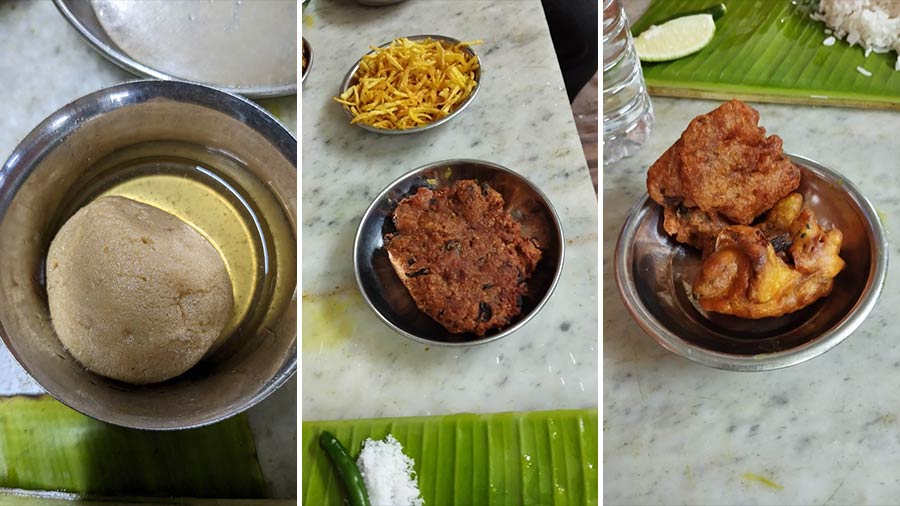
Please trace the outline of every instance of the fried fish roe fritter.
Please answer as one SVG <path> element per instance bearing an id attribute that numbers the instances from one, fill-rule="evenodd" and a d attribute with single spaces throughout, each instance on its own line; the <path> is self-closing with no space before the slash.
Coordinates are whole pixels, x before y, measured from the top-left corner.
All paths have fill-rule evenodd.
<path id="1" fill-rule="evenodd" d="M 536 240 L 523 237 L 520 226 L 505 209 L 503 197 L 488 185 L 471 180 L 459 180 L 450 187 L 434 190 L 419 187 L 417 193 L 399 202 L 393 217 L 397 232 L 385 236 L 385 243 L 393 266 L 420 309 L 453 333 L 473 333 L 482 337 L 489 329 L 502 327 L 521 312 L 522 298 L 527 292 L 526 280 L 532 275 L 542 255 Z"/>
<path id="2" fill-rule="evenodd" d="M 715 252 L 706 259 L 693 283 L 693 292 L 699 303 L 705 310 L 754 319 L 779 316 L 799 310 L 831 292 L 835 277 L 846 264 L 839 256 L 843 236 L 839 229 L 824 230 L 818 223 L 813 212 L 808 209 L 801 210 L 802 198 L 797 194 L 792 194 L 777 204 L 764 223 L 757 227 L 737 225 L 727 227 L 720 232 L 715 245 Z M 778 234 L 786 228 L 790 245 L 779 254 L 764 231 Z"/>
<path id="3" fill-rule="evenodd" d="M 683 241 L 698 247 L 714 243 L 718 230 L 707 225 L 751 224 L 755 218 L 773 206 L 777 201 L 797 188 L 800 180 L 800 170 L 783 153 L 781 139 L 775 135 L 766 137 L 764 128 L 758 126 L 759 113 L 739 100 L 733 100 L 723 104 L 709 113 L 694 118 L 676 143 L 667 150 L 649 169 L 647 180 L 648 192 L 652 199 L 669 210 L 666 216 L 666 230 L 682 230 L 675 237 L 690 237 L 691 241 Z M 672 212 L 679 206 L 689 210 L 692 214 Z M 707 219 L 702 221 L 693 210 L 708 214 Z"/>

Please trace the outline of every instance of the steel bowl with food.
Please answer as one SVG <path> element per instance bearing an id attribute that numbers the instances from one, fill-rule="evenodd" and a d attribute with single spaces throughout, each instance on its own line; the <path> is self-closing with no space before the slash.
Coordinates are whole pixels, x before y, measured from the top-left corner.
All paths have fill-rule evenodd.
<path id="1" fill-rule="evenodd" d="M 80 412 L 117 425 L 147 429 L 178 429 L 209 424 L 236 414 L 266 397 L 292 376 L 296 368 L 296 139 L 273 117 L 249 100 L 205 86 L 173 81 L 135 81 L 100 90 L 68 104 L 41 123 L 18 146 L 0 170 L 0 229 L 6 245 L 0 253 L 0 332 L 7 347 L 29 374 L 51 395 Z M 186 372 L 166 381 L 139 385 L 107 378 L 84 368 L 60 342 L 48 303 L 47 266 L 48 249 L 61 227 L 77 212 L 104 196 L 126 197 L 173 214 L 201 232 L 223 257 L 234 292 L 234 311 L 218 344 Z"/>
<path id="2" fill-rule="evenodd" d="M 458 159 L 429 163 L 400 177 L 381 192 L 365 212 L 359 226 L 354 243 L 354 270 L 359 287 L 368 304 L 382 321 L 399 333 L 421 343 L 460 346 L 488 343 L 509 335 L 522 327 L 539 312 L 551 295 L 560 277 L 564 255 L 564 237 L 558 217 L 546 195 L 527 179 L 507 168 L 485 161 Z M 502 195 L 504 210 L 518 224 L 524 237 L 536 237 L 541 256 L 529 278 L 521 280 L 527 290 L 521 298 L 520 311 L 505 324 L 478 335 L 473 332 L 453 332 L 420 309 L 396 270 L 387 250 L 386 237 L 397 231 L 394 218 L 398 206 L 408 197 L 418 194 L 422 188 L 432 190 L 449 189 L 459 182 L 473 181 Z M 441 244 L 448 256 L 462 257 L 455 249 L 461 246 Z"/>
<path id="3" fill-rule="evenodd" d="M 402 38 L 414 43 L 421 43 L 429 40 L 437 42 L 444 47 L 459 46 L 463 54 L 474 61 L 475 68 L 471 72 L 474 86 L 461 101 L 453 106 L 447 114 L 410 128 L 390 128 L 371 125 L 359 120 L 345 103 L 341 105 L 342 109 L 353 124 L 369 131 L 383 134 L 394 135 L 410 134 L 426 131 L 446 123 L 459 114 L 471 104 L 481 87 L 483 66 L 481 60 L 471 45 L 460 45 L 462 41 L 450 37 L 439 35 L 414 35 Z M 369 57 L 377 52 L 373 50 L 368 53 L 358 60 L 349 70 L 341 83 L 337 99 L 341 98 L 353 87 L 359 83 L 358 73 L 364 58 Z M 381 49 L 389 47 L 400 39 L 394 39 L 378 46 Z M 451 79 L 450 72 L 441 72 L 445 79 Z M 362 103 L 361 107 L 369 104 Z M 436 89 L 431 93 L 438 93 Z M 427 80 L 422 80 L 423 84 Z"/>
<path id="4" fill-rule="evenodd" d="M 855 331 L 873 309 L 884 285 L 888 260 L 888 251 L 884 230 L 874 208 L 853 184 L 837 172 L 809 159 L 794 155 L 787 155 L 801 170 L 800 187 L 796 190 L 824 226 L 837 228 L 843 232 L 843 244 L 840 254 L 847 266 L 834 278 L 834 288 L 831 293 L 803 309 L 778 317 L 747 319 L 703 310 L 691 292 L 691 285 L 702 264 L 699 252 L 677 242 L 663 230 L 663 209 L 646 195 L 630 212 L 620 234 L 614 257 L 616 283 L 627 310 L 642 329 L 666 349 L 700 364 L 734 371 L 763 371 L 795 365 L 820 355 L 836 346 Z"/>

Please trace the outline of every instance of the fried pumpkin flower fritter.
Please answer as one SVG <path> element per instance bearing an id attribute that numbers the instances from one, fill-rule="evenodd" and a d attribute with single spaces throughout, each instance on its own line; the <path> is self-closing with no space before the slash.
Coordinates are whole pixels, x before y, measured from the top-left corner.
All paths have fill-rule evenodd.
<path id="1" fill-rule="evenodd" d="M 839 256 L 843 235 L 839 229 L 824 230 L 818 223 L 812 210 L 802 208 L 802 196 L 794 193 L 777 202 L 763 222 L 755 227 L 740 225 L 728 226 L 721 231 L 716 239 L 715 250 L 703 263 L 693 285 L 693 292 L 702 308 L 710 311 L 754 319 L 781 316 L 803 308 L 831 292 L 835 277 L 846 265 Z"/>

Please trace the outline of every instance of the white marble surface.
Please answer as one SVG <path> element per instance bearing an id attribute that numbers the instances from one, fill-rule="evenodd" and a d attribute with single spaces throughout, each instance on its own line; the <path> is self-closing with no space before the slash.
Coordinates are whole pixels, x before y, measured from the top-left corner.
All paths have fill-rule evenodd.
<path id="1" fill-rule="evenodd" d="M 893 243 L 893 229 L 900 221 L 900 208 L 895 185 L 900 154 L 898 113 L 837 108 L 753 104 L 760 112 L 762 125 L 783 138 L 785 150 L 816 160 L 848 177 L 873 203 L 887 228 L 892 258 L 885 289 L 877 307 L 859 329 L 835 349 L 808 362 L 782 370 L 760 373 L 725 372 L 697 365 L 662 349 L 631 320 L 617 293 L 612 270 L 614 245 L 629 209 L 646 192 L 645 179 L 648 166 L 677 139 L 691 118 L 715 108 L 716 102 L 653 98 L 657 116 L 650 142 L 636 155 L 603 170 L 603 376 L 604 500 L 612 505 L 688 504 L 697 505 L 755 504 L 794 505 L 898 504 L 900 484 L 896 468 L 900 429 L 900 410 L 897 399 L 900 357 L 892 311 L 900 301 L 897 291 L 899 246 Z"/>
<path id="2" fill-rule="evenodd" d="M 110 63 L 91 48 L 63 18 L 49 0 L 5 0 L 0 3 L 0 101 L 3 111 L 0 117 L 0 163 L 4 162 L 15 147 L 40 121 L 70 101 L 101 88 L 136 78 Z M 272 493 L 279 497 L 294 497 L 296 493 L 296 414 L 297 384 L 294 380 L 247 413 L 256 439 L 259 458 Z M 19 366 L 4 345 L 0 342 L 0 396 L 43 391 Z M 292 130 L 296 130 L 296 97 L 288 97 L 263 102 Z"/>
<path id="3" fill-rule="evenodd" d="M 302 91 L 303 330 L 302 369 L 304 419 L 323 419 L 593 407 L 597 405 L 597 204 L 539 0 L 412 0 L 392 7 L 364 8 L 349 0 L 313 1 L 304 13 L 303 35 L 311 42 L 315 62 Z M 365 305 L 353 279 L 352 242 L 360 217 L 377 193 L 395 178 L 426 162 L 461 157 L 486 159 L 523 173 L 549 195 L 561 218 L 567 240 L 565 268 L 555 294 L 537 317 L 513 335 L 488 345 L 465 348 L 428 347 L 412 342 L 388 328 Z M 351 126 L 338 105 L 331 100 L 345 72 L 371 46 L 397 37 L 423 33 L 442 34 L 465 40 L 482 39 L 483 87 L 469 108 L 449 123 L 426 133 L 401 136 L 382 136 Z"/>

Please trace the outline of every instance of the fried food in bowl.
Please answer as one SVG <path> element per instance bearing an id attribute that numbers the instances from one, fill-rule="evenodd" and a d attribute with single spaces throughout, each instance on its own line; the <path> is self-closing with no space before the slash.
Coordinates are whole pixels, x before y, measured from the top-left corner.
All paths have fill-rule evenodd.
<path id="1" fill-rule="evenodd" d="M 795 206 L 798 201 L 802 204 L 802 196 L 794 192 L 777 204 L 773 214 L 759 227 L 736 225 L 727 227 L 720 232 L 716 241 L 715 250 L 703 263 L 692 285 L 693 292 L 703 310 L 754 319 L 779 316 L 796 311 L 831 293 L 835 277 L 846 265 L 839 255 L 843 234 L 837 229 L 824 230 L 819 224 L 813 211 Z M 771 238 L 767 237 L 763 230 L 767 230 Z"/>
<path id="2" fill-rule="evenodd" d="M 461 111 L 472 101 L 480 86 L 482 63 L 472 47 L 482 41 L 463 41 L 436 35 L 420 35 L 399 38 L 378 47 L 371 47 L 372 51 L 361 58 L 345 77 L 339 95 L 333 98 L 351 119 L 350 123 L 378 133 L 397 134 L 417 132 L 442 124 Z"/>
<path id="3" fill-rule="evenodd" d="M 455 159 L 429 163 L 410 172 L 393 182 L 378 195 L 363 216 L 354 241 L 354 268 L 360 291 L 368 304 L 382 321 L 402 335 L 426 345 L 466 346 L 489 343 L 514 333 L 538 313 L 552 294 L 562 271 L 565 241 L 559 220 L 548 198 L 524 177 L 502 166 L 479 160 Z"/>
<path id="4" fill-rule="evenodd" d="M 756 126 L 758 113 L 743 103 L 732 101 L 692 121 L 682 137 L 653 164 L 647 178 L 648 194 L 630 211 L 615 250 L 615 279 L 627 310 L 645 332 L 670 351 L 701 364 L 729 370 L 762 371 L 798 364 L 826 352 L 851 334 L 872 310 L 884 285 L 887 268 L 887 241 L 876 211 L 848 179 L 814 161 L 781 152 L 781 140 Z"/>
<path id="5" fill-rule="evenodd" d="M 640 328 L 667 350 L 695 362 L 712 367 L 740 371 L 765 371 L 798 364 L 823 354 L 850 336 L 865 320 L 877 303 L 886 278 L 889 248 L 883 227 L 873 206 L 849 179 L 817 162 L 794 155 L 788 155 L 801 171 L 801 181 L 796 193 L 803 196 L 802 205 L 810 209 L 823 229 L 836 228 L 842 232 L 840 257 L 846 265 L 835 278 L 830 294 L 799 310 L 776 317 L 751 319 L 704 310 L 694 296 L 693 284 L 704 263 L 701 252 L 694 247 L 678 242 L 663 229 L 664 210 L 646 195 L 629 213 L 619 237 L 614 256 L 615 281 L 626 308 Z M 786 252 L 777 233 L 768 240 L 776 251 Z M 761 223 L 755 227 L 765 235 L 771 232 Z"/>
<path id="6" fill-rule="evenodd" d="M 692 286 L 699 305 L 705 310 L 753 319 L 776 317 L 799 310 L 831 292 L 834 278 L 844 266 L 839 256 L 842 234 L 836 229 L 822 230 L 811 210 L 802 210 L 803 196 L 794 192 L 800 184 L 800 169 L 782 152 L 782 140 L 776 135 L 766 136 L 765 128 L 758 126 L 759 112 L 742 102 L 733 99 L 712 111 L 694 118 L 678 140 L 649 169 L 647 179 L 648 195 L 664 208 L 664 229 L 678 241 L 700 249 L 705 260 Z"/>

